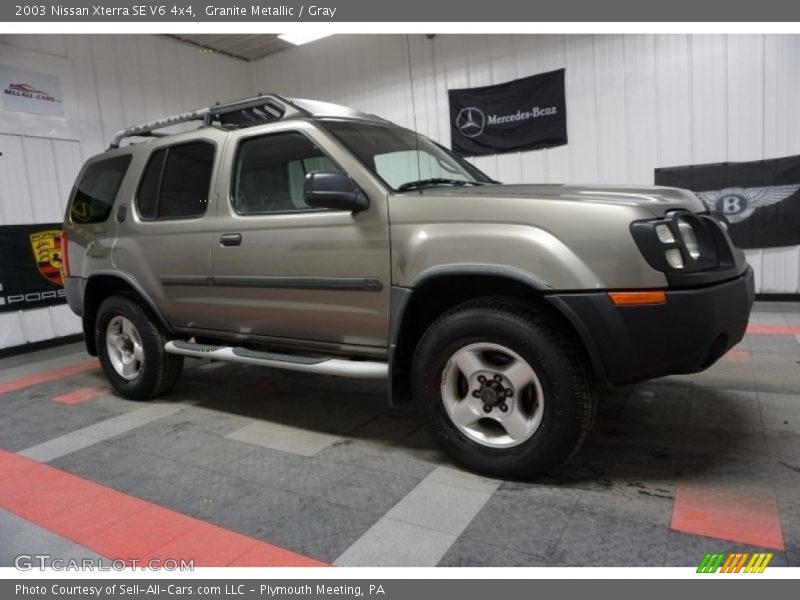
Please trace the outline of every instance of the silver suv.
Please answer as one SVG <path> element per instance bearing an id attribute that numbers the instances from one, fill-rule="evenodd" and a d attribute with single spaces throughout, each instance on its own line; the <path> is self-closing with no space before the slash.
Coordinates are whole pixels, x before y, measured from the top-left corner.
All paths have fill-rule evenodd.
<path id="1" fill-rule="evenodd" d="M 710 366 L 743 337 L 753 300 L 753 274 L 718 220 L 688 191 L 671 188 L 501 184 L 432 140 L 374 116 L 326 103 L 265 95 L 179 115 L 119 132 L 108 150 L 86 162 L 72 192 L 65 219 L 66 291 L 71 309 L 82 318 L 86 344 L 117 391 L 127 398 L 148 399 L 167 393 L 180 377 L 184 356 L 355 378 L 383 378 L 393 404 L 413 398 L 433 438 L 451 457 L 478 472 L 505 477 L 529 477 L 553 469 L 577 451 L 588 432 L 597 405 L 591 391 L 669 374 L 697 372 Z M 165 127 L 199 121 L 192 131 L 166 135 Z M 119 147 L 122 139 L 135 137 L 142 142 Z"/>

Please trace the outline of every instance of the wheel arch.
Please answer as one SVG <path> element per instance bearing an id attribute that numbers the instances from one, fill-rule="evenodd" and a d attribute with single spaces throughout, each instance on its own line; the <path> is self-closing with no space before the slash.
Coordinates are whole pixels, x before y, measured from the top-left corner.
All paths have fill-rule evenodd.
<path id="1" fill-rule="evenodd" d="M 97 356 L 97 350 L 94 333 L 98 309 L 104 300 L 112 295 L 122 293 L 134 296 L 138 300 L 143 303 L 146 307 L 156 318 L 165 331 L 172 331 L 171 325 L 139 283 L 131 276 L 126 273 L 115 271 L 98 271 L 88 278 L 84 289 L 82 322 L 83 332 L 88 353 L 93 356 Z"/>
<path id="2" fill-rule="evenodd" d="M 390 384 L 391 402 L 394 406 L 410 400 L 409 373 L 414 351 L 425 330 L 443 313 L 465 302 L 488 296 L 507 298 L 511 302 L 520 303 L 556 322 L 574 344 L 595 383 L 606 388 L 610 386 L 598 351 L 587 330 L 565 304 L 556 302 L 548 285 L 535 277 L 516 269 L 497 266 L 454 265 L 433 268 L 424 272 L 414 279 L 410 287 L 393 286 L 391 292 L 391 320 L 389 342 Z"/>

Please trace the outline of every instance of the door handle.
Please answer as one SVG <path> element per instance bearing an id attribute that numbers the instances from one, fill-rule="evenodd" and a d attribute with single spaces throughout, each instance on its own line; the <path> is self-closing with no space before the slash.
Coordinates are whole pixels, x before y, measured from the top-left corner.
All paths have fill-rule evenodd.
<path id="1" fill-rule="evenodd" d="M 220 236 L 220 242 L 222 246 L 237 246 L 241 245 L 242 239 L 242 235 L 239 233 L 227 233 Z"/>

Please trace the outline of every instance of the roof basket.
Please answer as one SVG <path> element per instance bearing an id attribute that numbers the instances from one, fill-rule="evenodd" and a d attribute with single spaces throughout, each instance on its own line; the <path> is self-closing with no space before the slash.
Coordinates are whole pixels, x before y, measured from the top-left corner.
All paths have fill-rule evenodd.
<path id="1" fill-rule="evenodd" d="M 268 94 L 221 104 L 217 103 L 213 106 L 171 116 L 121 130 L 116 133 L 110 145 L 110 149 L 117 148 L 122 140 L 129 137 L 158 137 L 166 135 L 156 130 L 178 124 L 194 121 L 202 121 L 205 126 L 210 126 L 216 123 L 223 126 L 244 127 L 278 121 L 284 118 L 301 115 L 306 116 L 308 112 L 286 99 L 276 94 Z"/>

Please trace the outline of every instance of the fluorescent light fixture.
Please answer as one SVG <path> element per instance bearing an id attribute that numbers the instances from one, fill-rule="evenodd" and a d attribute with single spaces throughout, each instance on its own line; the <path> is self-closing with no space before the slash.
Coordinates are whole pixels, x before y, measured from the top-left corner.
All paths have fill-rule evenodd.
<path id="1" fill-rule="evenodd" d="M 332 35 L 331 33 L 313 33 L 298 32 L 294 33 L 290 33 L 280 34 L 278 37 L 283 40 L 297 46 L 306 44 Z"/>

